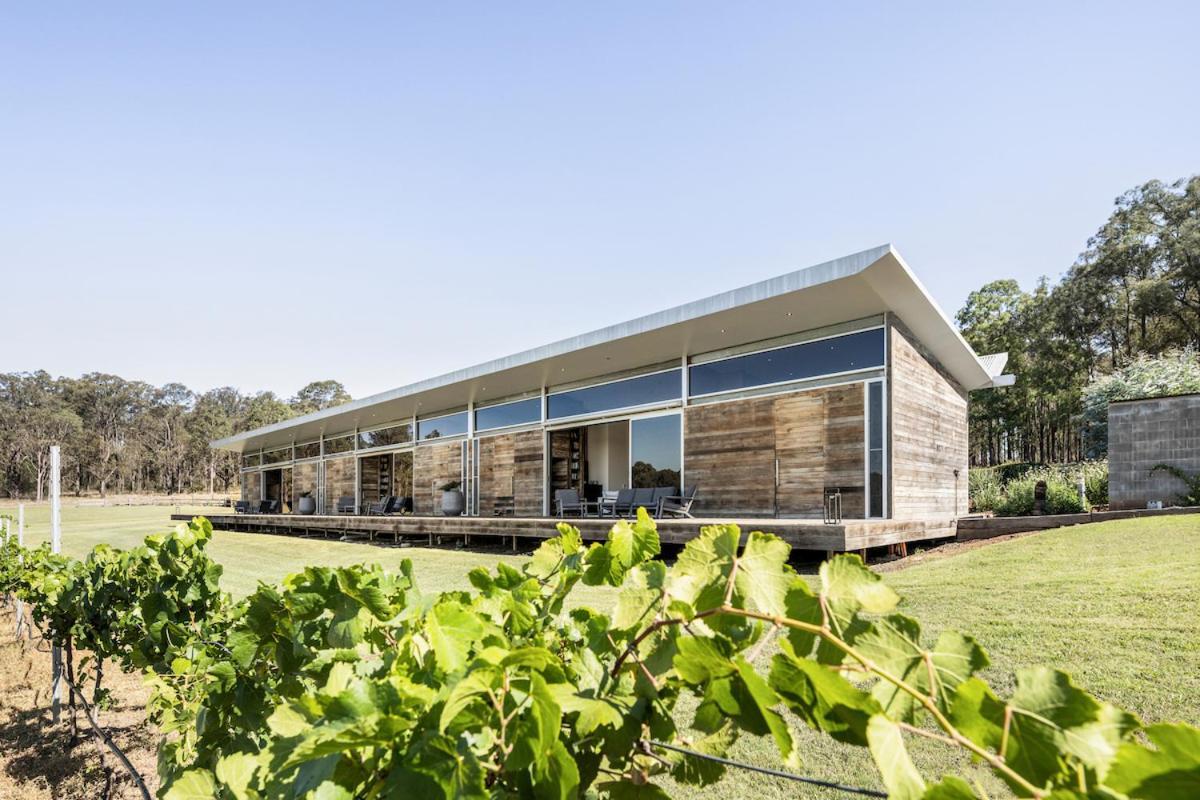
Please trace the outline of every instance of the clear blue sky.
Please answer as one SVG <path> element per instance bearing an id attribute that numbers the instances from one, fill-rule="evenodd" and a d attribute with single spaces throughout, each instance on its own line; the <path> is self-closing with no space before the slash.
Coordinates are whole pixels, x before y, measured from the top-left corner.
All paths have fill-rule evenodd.
<path id="1" fill-rule="evenodd" d="M 951 316 L 970 290 L 994 278 L 1015 277 L 1024 285 L 1065 270 L 1109 212 L 1114 196 L 1152 177 L 1172 180 L 1200 171 L 1200 4 L 1110 3 L 652 3 L 302 4 L 300 3 L 13 3 L 0 21 L 0 282 L 6 318 L 0 368 L 74 375 L 98 369 L 156 383 L 179 380 L 198 390 L 226 384 L 289 394 L 309 379 L 336 377 L 361 396 L 889 241 L 894 242 Z"/>

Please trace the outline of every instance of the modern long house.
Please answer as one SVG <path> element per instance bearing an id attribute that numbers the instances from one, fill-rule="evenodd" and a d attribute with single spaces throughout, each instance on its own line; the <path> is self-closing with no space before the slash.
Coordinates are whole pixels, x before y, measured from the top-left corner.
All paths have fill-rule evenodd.
<path id="1" fill-rule="evenodd" d="M 969 392 L 1007 384 L 1003 354 L 980 357 L 971 349 L 892 246 L 882 246 L 554 343 L 213 442 L 211 446 L 242 454 L 242 498 L 279 500 L 284 511 L 297 507 L 303 492 L 316 499 L 317 515 L 364 509 L 383 496 L 401 496 L 416 517 L 439 514 L 442 488 L 457 482 L 465 495 L 466 515 L 492 516 L 502 507 L 515 517 L 551 516 L 556 489 L 575 489 L 584 497 L 631 487 L 696 486 L 695 516 L 823 519 L 828 495 L 837 495 L 845 519 L 956 518 L 967 510 L 967 412 Z"/>

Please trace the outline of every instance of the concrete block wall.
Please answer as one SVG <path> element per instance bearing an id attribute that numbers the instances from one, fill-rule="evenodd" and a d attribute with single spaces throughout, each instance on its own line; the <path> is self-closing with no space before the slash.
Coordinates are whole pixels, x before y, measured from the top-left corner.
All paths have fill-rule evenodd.
<path id="1" fill-rule="evenodd" d="M 1161 472 L 1151 475 L 1150 471 L 1156 464 L 1164 463 L 1176 466 L 1191 474 L 1200 472 L 1200 394 L 1115 402 L 1110 404 L 1108 414 L 1110 508 L 1115 509 L 1146 508 L 1147 502 L 1160 500 L 1170 506 L 1186 488 L 1178 479 Z"/>

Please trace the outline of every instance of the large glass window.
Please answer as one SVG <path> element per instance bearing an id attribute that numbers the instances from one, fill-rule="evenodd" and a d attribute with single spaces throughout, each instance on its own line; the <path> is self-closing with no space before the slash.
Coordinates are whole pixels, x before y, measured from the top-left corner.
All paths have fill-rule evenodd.
<path id="1" fill-rule="evenodd" d="M 354 449 L 355 437 L 351 434 L 325 439 L 324 444 L 324 451 L 325 455 L 349 452 Z"/>
<path id="2" fill-rule="evenodd" d="M 884 330 L 874 329 L 690 366 L 689 385 L 691 397 L 766 385 L 787 382 L 884 365 Z"/>
<path id="3" fill-rule="evenodd" d="M 884 502 L 884 431 L 883 386 L 882 382 L 872 382 L 867 386 L 868 398 L 868 468 L 869 472 L 868 517 L 882 517 Z"/>
<path id="4" fill-rule="evenodd" d="M 272 464 L 284 462 L 291 460 L 291 447 L 278 449 L 264 452 L 262 456 L 263 464 Z"/>
<path id="5" fill-rule="evenodd" d="M 412 441 L 412 423 L 406 423 L 400 425 L 369 431 L 360 432 L 358 436 L 358 449 L 364 449 L 384 446 L 405 444 Z"/>
<path id="6" fill-rule="evenodd" d="M 242 458 L 242 466 L 245 468 L 255 467 L 261 465 L 261 457 L 259 453 L 250 453 L 248 454 L 244 454 Z"/>
<path id="7" fill-rule="evenodd" d="M 466 434 L 468 427 L 468 416 L 467 411 L 425 419 L 418 420 L 418 439 L 426 440 Z"/>
<path id="8" fill-rule="evenodd" d="M 681 395 L 681 373 L 678 368 L 664 372 L 641 376 L 549 395 L 547 415 L 552 419 L 565 418 L 679 399 Z"/>
<path id="9" fill-rule="evenodd" d="M 320 442 L 311 442 L 295 445 L 295 457 L 297 460 L 301 459 L 314 458 L 320 455 Z"/>
<path id="10" fill-rule="evenodd" d="M 630 445 L 631 478 L 633 488 L 672 487 L 678 494 L 682 465 L 681 442 L 681 420 L 678 414 L 667 415 L 631 420 Z"/>
<path id="11" fill-rule="evenodd" d="M 479 431 L 487 430 L 537 422 L 541 420 L 541 397 L 535 397 L 527 399 L 480 408 L 475 411 L 475 429 Z"/>

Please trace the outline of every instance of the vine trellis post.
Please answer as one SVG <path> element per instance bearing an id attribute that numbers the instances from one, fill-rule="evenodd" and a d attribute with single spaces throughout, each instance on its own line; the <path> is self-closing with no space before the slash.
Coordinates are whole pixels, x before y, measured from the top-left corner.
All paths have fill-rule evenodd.
<path id="1" fill-rule="evenodd" d="M 23 625 L 28 628 L 28 624 L 24 620 L 24 602 L 18 598 L 15 602 L 16 635 L 19 640 L 21 635 Z M 22 502 L 18 507 L 17 532 L 17 543 L 19 548 L 24 548 L 24 535 L 25 507 Z M 22 564 L 23 562 L 23 554 L 20 558 Z"/>
<path id="2" fill-rule="evenodd" d="M 60 495 L 61 462 L 59 446 L 53 444 L 50 448 L 50 502 L 51 548 L 53 553 L 57 554 L 61 552 Z M 56 723 L 60 720 L 63 689 L 62 682 L 63 674 L 62 651 L 56 644 L 52 649 L 52 719 Z"/>

